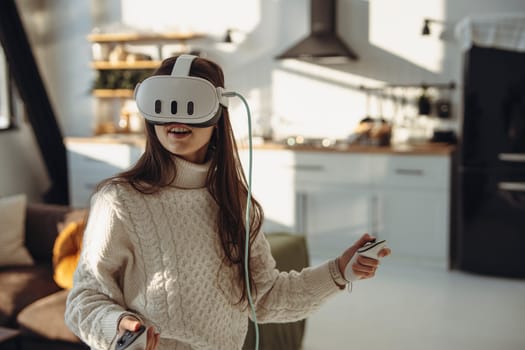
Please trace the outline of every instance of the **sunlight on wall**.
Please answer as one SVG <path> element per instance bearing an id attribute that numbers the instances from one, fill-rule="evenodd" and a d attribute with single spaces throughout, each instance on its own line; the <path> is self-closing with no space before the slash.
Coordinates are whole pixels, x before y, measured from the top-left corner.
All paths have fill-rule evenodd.
<path id="1" fill-rule="evenodd" d="M 421 35 L 424 18 L 444 20 L 444 0 L 428 0 L 424 1 L 414 0 L 399 0 L 395 1 L 383 0 L 370 1 L 370 15 L 369 22 L 370 44 L 378 47 L 430 71 L 439 73 L 442 69 L 445 42 L 438 37 L 444 28 L 440 23 L 432 26 L 433 35 L 427 36 Z"/>
<path id="2" fill-rule="evenodd" d="M 319 65 L 293 60 L 284 60 L 279 68 L 274 70 L 273 75 L 274 132 L 277 138 L 292 134 L 298 134 L 309 137 L 319 137 L 346 138 L 365 115 L 366 97 L 363 91 L 359 90 L 359 85 L 378 84 L 379 82 L 356 75 L 330 69 Z"/>
<path id="3" fill-rule="evenodd" d="M 9 118 L 8 97 L 9 99 L 8 90 L 8 74 L 6 62 L 4 52 L 2 47 L 0 47 L 0 129 L 6 128 L 9 126 L 10 116 Z"/>
<path id="4" fill-rule="evenodd" d="M 260 21 L 259 0 L 224 0 L 220 1 L 210 0 L 194 0 L 190 1 L 174 0 L 170 1 L 160 0 L 151 0 L 147 1 L 137 0 L 121 0 L 122 8 L 122 23 L 147 30 L 162 31 L 170 30 L 177 31 L 190 31 L 203 32 L 209 35 L 223 35 L 227 28 L 234 28 L 244 31 L 251 31 Z"/>
<path id="5" fill-rule="evenodd" d="M 236 138 L 241 142 L 246 142 L 245 145 L 247 145 L 248 129 L 248 118 L 245 106 L 238 97 L 233 97 L 229 99 L 229 106 L 228 108 L 231 122 Z M 252 132 L 253 136 L 261 136 L 261 131 L 257 124 L 257 119 L 260 118 L 261 102 L 261 93 L 260 89 L 251 89 L 247 94 L 240 91 L 235 91 L 241 94 L 245 98 L 247 103 L 248 103 L 252 120 Z"/>

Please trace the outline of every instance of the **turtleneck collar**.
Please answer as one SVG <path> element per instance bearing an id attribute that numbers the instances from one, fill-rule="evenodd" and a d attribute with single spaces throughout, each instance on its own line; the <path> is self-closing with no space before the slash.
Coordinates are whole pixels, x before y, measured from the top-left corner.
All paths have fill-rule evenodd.
<path id="1" fill-rule="evenodd" d="M 174 158 L 177 174 L 175 179 L 172 185 L 179 188 L 189 189 L 193 189 L 205 187 L 206 181 L 207 176 L 210 165 L 210 161 L 203 164 L 198 164 L 187 161 L 179 157 L 175 156 Z"/>

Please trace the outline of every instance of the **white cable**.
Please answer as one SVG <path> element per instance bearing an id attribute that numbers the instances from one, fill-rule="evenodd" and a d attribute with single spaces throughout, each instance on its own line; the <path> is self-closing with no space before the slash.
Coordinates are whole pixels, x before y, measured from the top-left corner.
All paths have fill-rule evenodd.
<path id="1" fill-rule="evenodd" d="M 250 221 L 251 195 L 252 177 L 253 151 L 252 142 L 252 138 L 251 115 L 248 103 L 242 95 L 236 92 L 223 92 L 222 95 L 228 97 L 236 96 L 239 97 L 245 106 L 248 118 L 248 130 L 249 152 L 248 179 L 248 190 L 246 207 L 245 226 L 246 230 L 245 237 L 245 275 L 247 295 L 251 310 L 255 332 L 255 350 L 259 350 L 259 331 L 255 309 L 255 306 L 252 299 L 249 275 L 249 261 Z"/>

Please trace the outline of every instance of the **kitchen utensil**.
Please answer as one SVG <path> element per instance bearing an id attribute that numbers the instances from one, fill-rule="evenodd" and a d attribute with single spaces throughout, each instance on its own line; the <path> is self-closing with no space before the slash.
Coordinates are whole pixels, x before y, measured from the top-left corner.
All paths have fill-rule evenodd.
<path id="1" fill-rule="evenodd" d="M 378 116 L 376 119 L 380 120 L 384 119 L 383 109 L 384 97 L 383 93 L 382 92 L 378 92 L 376 95 L 377 109 Z"/>
<path id="2" fill-rule="evenodd" d="M 451 114 L 451 102 L 447 99 L 437 99 L 435 103 L 436 114 L 439 118 L 446 119 L 450 118 Z"/>
<path id="3" fill-rule="evenodd" d="M 422 86 L 422 94 L 419 96 L 418 101 L 418 114 L 421 115 L 427 115 L 427 116 L 431 114 L 432 104 L 431 98 L 427 95 L 427 88 L 426 86 Z"/>
<path id="4" fill-rule="evenodd" d="M 452 105 L 450 96 L 450 91 L 447 89 L 445 94 L 435 101 L 435 109 L 437 117 L 444 119 L 447 119 L 451 117 L 451 111 Z"/>

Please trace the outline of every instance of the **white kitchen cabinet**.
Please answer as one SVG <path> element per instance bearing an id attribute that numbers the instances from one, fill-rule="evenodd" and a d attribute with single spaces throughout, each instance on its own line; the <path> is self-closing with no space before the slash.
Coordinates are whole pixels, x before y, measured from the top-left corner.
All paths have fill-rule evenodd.
<path id="1" fill-rule="evenodd" d="M 372 198 L 367 188 L 358 189 L 343 185 L 328 187 L 316 192 L 304 192 L 298 196 L 303 202 L 302 206 L 303 212 L 297 217 L 303 221 L 298 232 L 304 232 L 307 236 L 307 240 L 310 257 L 324 259 L 333 258 L 339 255 L 365 232 L 371 232 L 373 223 L 372 216 Z"/>
<path id="2" fill-rule="evenodd" d="M 393 252 L 392 258 L 409 260 L 418 263 L 426 263 L 446 268 L 448 264 L 449 242 L 450 154 L 407 155 L 392 153 L 314 152 L 298 150 L 263 150 L 255 149 L 254 154 L 253 193 L 263 206 L 266 216 L 265 231 L 285 230 L 306 234 L 310 256 L 319 259 L 328 259 L 339 254 L 362 234 L 367 232 L 388 240 Z"/>
<path id="3" fill-rule="evenodd" d="M 442 191 L 426 189 L 425 190 L 410 188 L 387 188 L 378 191 L 378 229 L 377 236 L 383 239 L 387 239 L 390 247 L 397 258 L 448 268 L 449 217 L 448 210 L 448 195 Z"/>
<path id="4" fill-rule="evenodd" d="M 297 151 L 294 158 L 293 173 L 296 189 L 296 231 L 306 234 L 310 257 L 323 259 L 335 257 L 339 254 L 362 234 L 373 229 L 372 197 L 370 191 L 370 167 L 369 158 L 363 154 L 319 152 L 305 152 Z"/>
<path id="5" fill-rule="evenodd" d="M 394 188 L 407 187 L 425 189 L 448 189 L 450 180 L 450 155 L 405 155 L 392 153 L 394 154 L 373 154 L 369 155 L 372 175 L 371 180 L 372 184 L 379 188 L 384 187 L 390 187 Z"/>
<path id="6" fill-rule="evenodd" d="M 420 155 L 390 155 L 373 155 L 371 163 L 372 167 L 372 190 L 376 198 L 374 210 L 377 214 L 377 237 L 387 239 L 396 257 L 447 268 L 449 261 L 449 238 L 450 162 L 450 156 Z"/>
<path id="7" fill-rule="evenodd" d="M 352 242 L 364 232 L 370 231 L 372 221 L 371 202 L 372 198 L 369 191 L 370 169 L 368 158 L 364 155 L 321 152 L 302 152 L 290 150 L 256 149 L 253 153 L 253 181 L 252 192 L 262 205 L 265 213 L 264 231 L 268 233 L 279 231 L 285 231 L 306 234 L 310 257 L 331 257 L 341 253 L 341 249 Z M 247 173 L 248 155 L 247 150 L 241 150 L 241 160 Z"/>
<path id="8" fill-rule="evenodd" d="M 96 138 L 91 139 L 82 139 L 68 138 L 66 142 L 68 165 L 68 173 L 70 200 L 70 205 L 74 207 L 81 208 L 89 207 L 90 198 L 99 182 L 129 168 L 139 158 L 144 149 L 138 145 L 128 143 L 116 142 L 102 142 Z"/>
<path id="9" fill-rule="evenodd" d="M 253 153 L 253 169 L 252 190 L 253 196 L 262 204 L 265 215 L 263 230 L 268 233 L 280 231 L 303 233 L 307 235 L 311 255 L 331 254 L 340 251 L 340 241 L 351 242 L 357 234 L 369 229 L 371 219 L 370 204 L 370 196 L 366 188 L 369 181 L 369 165 L 366 157 L 361 155 L 298 152 L 289 150 L 256 149 Z M 241 150 L 240 155 L 247 177 L 248 175 L 248 150 Z"/>

